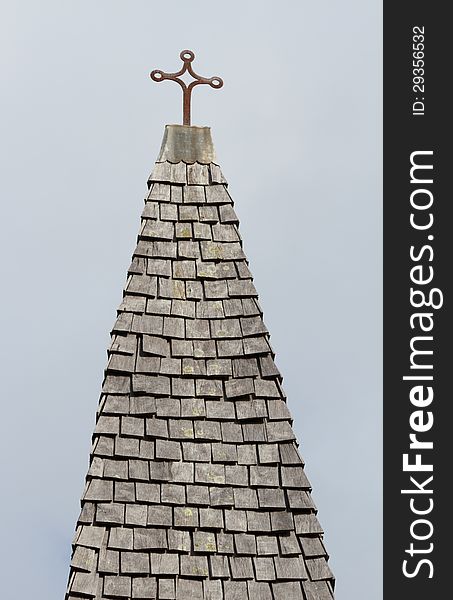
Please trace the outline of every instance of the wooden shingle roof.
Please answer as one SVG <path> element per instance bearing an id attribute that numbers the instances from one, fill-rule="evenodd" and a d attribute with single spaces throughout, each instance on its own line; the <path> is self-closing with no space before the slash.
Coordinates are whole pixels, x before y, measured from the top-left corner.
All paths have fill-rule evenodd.
<path id="1" fill-rule="evenodd" d="M 255 288 L 242 247 L 237 218 L 222 172 L 216 163 L 205 128 L 170 129 L 151 177 L 138 239 L 114 327 L 93 440 L 90 463 L 75 537 L 66 599 L 267 600 L 332 600 L 333 580 L 302 459 L 299 454 L 289 412 Z"/>

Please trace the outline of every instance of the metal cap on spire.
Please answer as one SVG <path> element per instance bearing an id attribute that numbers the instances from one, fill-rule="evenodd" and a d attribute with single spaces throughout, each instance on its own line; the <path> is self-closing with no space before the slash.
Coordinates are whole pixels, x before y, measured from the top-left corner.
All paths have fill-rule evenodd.
<path id="1" fill-rule="evenodd" d="M 184 50 L 180 53 L 180 57 L 183 62 L 183 66 L 178 72 L 172 73 L 167 73 L 160 70 L 154 70 L 150 73 L 150 77 L 157 82 L 168 80 L 176 81 L 181 87 L 183 91 L 183 125 L 191 126 L 191 94 L 194 87 L 201 84 L 207 84 L 216 89 L 223 87 L 223 81 L 220 77 L 216 76 L 209 78 L 202 77 L 195 73 L 192 67 L 192 63 L 195 57 L 194 51 Z M 188 85 L 180 78 L 186 71 L 195 79 Z"/>

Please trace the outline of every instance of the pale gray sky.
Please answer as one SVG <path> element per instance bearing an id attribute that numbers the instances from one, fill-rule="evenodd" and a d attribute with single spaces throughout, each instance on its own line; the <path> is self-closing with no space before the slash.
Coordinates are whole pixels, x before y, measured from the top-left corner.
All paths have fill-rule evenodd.
<path id="1" fill-rule="evenodd" d="M 137 235 L 146 179 L 158 152 L 165 123 L 180 123 L 181 92 L 175 84 L 151 82 L 150 69 L 177 70 L 182 48 L 196 51 L 195 69 L 202 75 L 221 75 L 226 83 L 221 91 L 199 88 L 194 91 L 193 124 L 211 126 L 219 161 L 230 184 L 248 256 L 293 415 L 337 582 L 337 600 L 381 599 L 381 2 L 377 0 L 266 1 L 182 2 L 55 0 L 0 2 L 0 67 L 3 87 L 0 100 L 2 229 L 1 242 L 2 419 L 0 436 L 2 469 L 2 597 L 12 600 L 55 600 L 64 598 L 73 530 L 78 514 L 110 330 Z"/>

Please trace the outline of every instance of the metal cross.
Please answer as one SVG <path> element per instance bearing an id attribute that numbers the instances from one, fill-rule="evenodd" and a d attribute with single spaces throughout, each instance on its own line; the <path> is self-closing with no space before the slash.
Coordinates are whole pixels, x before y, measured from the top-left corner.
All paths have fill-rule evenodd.
<path id="1" fill-rule="evenodd" d="M 182 87 L 183 93 L 183 125 L 191 125 L 191 94 L 194 87 L 201 84 L 207 84 L 216 89 L 223 87 L 223 80 L 219 77 L 204 78 L 196 74 L 192 68 L 192 63 L 196 55 L 191 50 L 184 50 L 180 53 L 180 57 L 184 64 L 182 68 L 177 73 L 166 73 L 160 70 L 154 70 L 150 73 L 150 77 L 157 82 L 168 80 L 176 81 Z M 180 78 L 186 71 L 195 79 L 188 85 Z"/>

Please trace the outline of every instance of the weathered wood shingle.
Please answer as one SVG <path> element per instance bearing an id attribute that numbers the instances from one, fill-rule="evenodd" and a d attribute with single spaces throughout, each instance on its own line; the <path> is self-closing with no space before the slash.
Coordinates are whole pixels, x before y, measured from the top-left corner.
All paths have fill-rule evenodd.
<path id="1" fill-rule="evenodd" d="M 219 165 L 158 162 L 153 170 L 138 238 L 113 333 L 94 435 L 89 469 L 73 550 L 67 598 L 221 600 L 332 600 L 333 581 L 302 460 L 298 452 L 292 422 L 249 267 L 242 248 L 237 216 Z"/>

